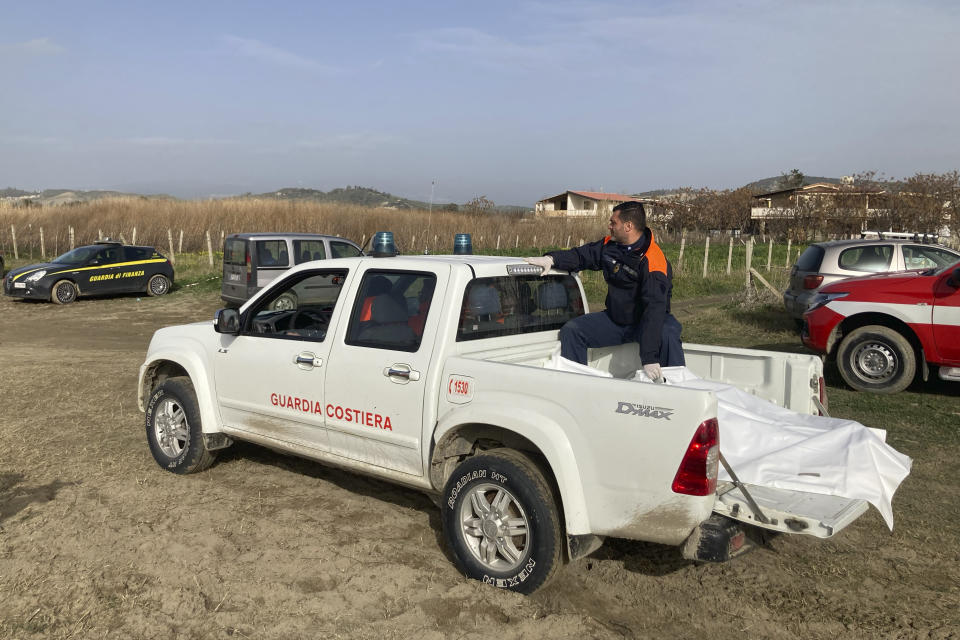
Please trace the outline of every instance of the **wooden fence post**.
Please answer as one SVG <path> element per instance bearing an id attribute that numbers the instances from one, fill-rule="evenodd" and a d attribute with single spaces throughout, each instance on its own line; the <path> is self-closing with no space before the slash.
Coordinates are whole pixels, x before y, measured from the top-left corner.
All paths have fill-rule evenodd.
<path id="1" fill-rule="evenodd" d="M 707 277 L 708 265 L 709 250 L 710 244 L 710 237 L 708 232 L 705 241 L 704 255 L 703 268 L 703 273 L 702 277 L 705 278 Z"/>
<path id="2" fill-rule="evenodd" d="M 132 232 L 132 236 L 131 243 L 132 245 L 136 245 L 137 234 L 137 230 L 136 226 L 134 226 Z"/>
<path id="3" fill-rule="evenodd" d="M 69 225 L 69 236 L 70 250 L 73 250 L 75 247 L 75 232 L 73 227 Z"/>
<path id="4" fill-rule="evenodd" d="M 681 244 L 678 259 L 678 269 L 681 270 L 683 269 L 683 259 L 686 239 L 685 234 L 685 230 L 683 230 L 681 234 Z"/>
<path id="5" fill-rule="evenodd" d="M 515 244 L 515 249 L 519 248 L 518 247 L 519 241 L 519 234 L 516 235 Z"/>
<path id="6" fill-rule="evenodd" d="M 14 258 L 18 260 L 19 259 L 17 243 L 15 227 L 13 224 L 10 228 L 11 230 L 11 235 L 14 253 Z"/>
<path id="7" fill-rule="evenodd" d="M 770 271 L 771 267 L 772 255 L 773 241 L 772 236 L 768 243 L 768 254 L 766 266 L 766 271 Z"/>
<path id="8" fill-rule="evenodd" d="M 206 232 L 206 241 L 208 250 L 209 260 L 209 266 L 212 267 L 214 266 L 214 262 L 212 248 L 212 243 L 209 228 Z"/>
<path id="9" fill-rule="evenodd" d="M 497 238 L 496 249 L 499 250 L 500 248 L 501 240 L 501 236 L 498 234 Z"/>
<path id="10" fill-rule="evenodd" d="M 753 254 L 753 238 L 751 237 L 748 241 L 746 247 L 746 287 L 749 289 L 751 282 L 752 254 Z"/>
<path id="11" fill-rule="evenodd" d="M 45 258 L 45 249 L 44 234 L 43 227 L 40 227 L 39 230 L 40 242 L 41 258 Z"/>
<path id="12" fill-rule="evenodd" d="M 176 260 L 175 259 L 174 245 L 173 241 L 172 230 L 168 227 L 168 242 L 169 246 L 170 254 L 169 258 L 171 263 L 174 264 Z"/>
<path id="13" fill-rule="evenodd" d="M 565 248 L 569 248 L 570 247 L 571 235 L 568 234 L 567 240 L 565 246 Z"/>
<path id="14" fill-rule="evenodd" d="M 790 257 L 792 241 L 792 238 L 788 238 L 787 246 L 785 263 L 785 267 L 789 268 L 790 264 Z"/>
<path id="15" fill-rule="evenodd" d="M 183 242 L 183 232 L 182 228 L 179 232 L 178 253 L 182 253 L 183 249 L 182 250 Z"/>
<path id="16" fill-rule="evenodd" d="M 729 245 L 727 262 L 726 271 L 726 275 L 730 276 L 731 272 L 732 256 L 734 241 L 733 237 L 731 234 Z"/>

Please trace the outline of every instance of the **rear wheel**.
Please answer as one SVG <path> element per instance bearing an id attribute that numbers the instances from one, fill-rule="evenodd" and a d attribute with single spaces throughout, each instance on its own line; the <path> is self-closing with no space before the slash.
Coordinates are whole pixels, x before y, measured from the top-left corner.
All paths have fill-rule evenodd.
<path id="1" fill-rule="evenodd" d="M 173 377 L 164 381 L 154 390 L 147 407 L 145 424 L 147 438 L 152 455 L 160 466 L 174 473 L 187 474 L 201 471 L 209 467 L 215 459 L 215 453 L 207 450 L 203 438 L 200 415 L 193 384 L 188 377 Z"/>
<path id="2" fill-rule="evenodd" d="M 51 290 L 51 301 L 57 304 L 69 304 L 76 300 L 78 296 L 78 291 L 76 285 L 72 282 L 68 280 L 62 280 L 55 283 Z"/>
<path id="3" fill-rule="evenodd" d="M 837 363 L 842 377 L 854 390 L 878 393 L 895 393 L 906 389 L 914 379 L 916 371 L 916 354 L 912 346 L 904 336 L 895 330 L 881 325 L 859 327 L 843 338 L 837 352 Z"/>
<path id="4" fill-rule="evenodd" d="M 169 279 L 165 275 L 157 274 L 150 278 L 147 288 L 147 292 L 149 296 L 159 296 L 164 295 L 169 292 L 171 284 Z"/>
<path id="5" fill-rule="evenodd" d="M 561 563 L 561 533 L 558 510 L 548 483 L 536 465 L 524 455 L 510 449 L 500 449 L 469 458 L 458 466 L 445 485 L 442 518 L 445 536 L 452 549 L 458 566 L 466 576 L 494 586 L 522 593 L 532 593 L 552 577 Z"/>

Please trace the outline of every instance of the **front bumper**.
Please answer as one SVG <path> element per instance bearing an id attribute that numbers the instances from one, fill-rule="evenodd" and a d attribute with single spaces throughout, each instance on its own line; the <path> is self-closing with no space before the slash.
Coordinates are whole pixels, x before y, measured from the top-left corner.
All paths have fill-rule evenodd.
<path id="1" fill-rule="evenodd" d="M 8 278 L 3 280 L 3 290 L 4 294 L 15 298 L 49 300 L 51 295 L 50 284 L 43 281 L 31 282 L 18 281 L 14 282 Z M 24 285 L 19 288 L 20 284 Z"/>
<path id="2" fill-rule="evenodd" d="M 835 330 L 845 317 L 826 306 L 822 306 L 804 315 L 804 329 L 801 334 L 801 338 L 804 345 L 813 350 L 823 353 L 829 353 L 836 338 Z"/>

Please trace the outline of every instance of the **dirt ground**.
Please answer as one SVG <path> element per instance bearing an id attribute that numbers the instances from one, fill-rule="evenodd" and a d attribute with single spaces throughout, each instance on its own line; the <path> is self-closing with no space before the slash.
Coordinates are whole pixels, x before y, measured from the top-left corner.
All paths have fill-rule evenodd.
<path id="1" fill-rule="evenodd" d="M 894 500 L 897 528 L 890 534 L 874 509 L 832 541 L 782 536 L 753 552 L 724 565 L 696 564 L 682 560 L 676 548 L 613 539 L 588 558 L 566 566 L 549 586 L 529 597 L 494 590 L 459 576 L 441 539 L 438 509 L 419 493 L 239 443 L 225 452 L 210 470 L 187 478 L 162 471 L 150 457 L 136 400 L 137 374 L 152 332 L 161 326 L 211 318 L 218 296 L 180 291 L 165 298 L 83 300 L 66 307 L 0 298 L 0 638 L 484 638 L 752 637 L 757 638 L 957 638 L 960 634 L 959 446 L 956 438 L 940 446 L 919 442 L 902 450 L 915 459 L 914 470 Z"/>

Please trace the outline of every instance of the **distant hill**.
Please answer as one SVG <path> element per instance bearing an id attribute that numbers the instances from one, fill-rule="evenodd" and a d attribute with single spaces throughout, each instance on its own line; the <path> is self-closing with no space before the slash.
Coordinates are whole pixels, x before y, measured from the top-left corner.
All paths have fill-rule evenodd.
<path id="1" fill-rule="evenodd" d="M 111 198 L 171 199 L 173 197 L 166 195 L 145 195 L 104 190 L 90 190 L 48 189 L 38 192 L 31 192 L 13 188 L 8 188 L 0 191 L 0 198 L 4 198 L 17 201 L 23 201 L 25 206 L 57 206 L 91 202 L 102 199 Z"/>
<path id="2" fill-rule="evenodd" d="M 755 194 L 769 193 L 789 188 L 784 182 L 784 176 L 775 176 L 752 182 L 743 186 Z M 836 178 L 809 176 L 804 175 L 803 186 L 816 183 L 841 184 L 841 178 Z"/>
<path id="3" fill-rule="evenodd" d="M 355 186 L 348 186 L 344 188 L 337 188 L 327 192 L 315 189 L 290 187 L 271 192 L 259 194 L 248 194 L 242 197 L 266 198 L 282 200 L 343 203 L 367 207 L 377 207 L 397 209 L 428 209 L 430 205 L 424 202 L 416 201 L 400 197 L 371 188 Z M 435 208 L 442 206 L 434 204 Z"/>

